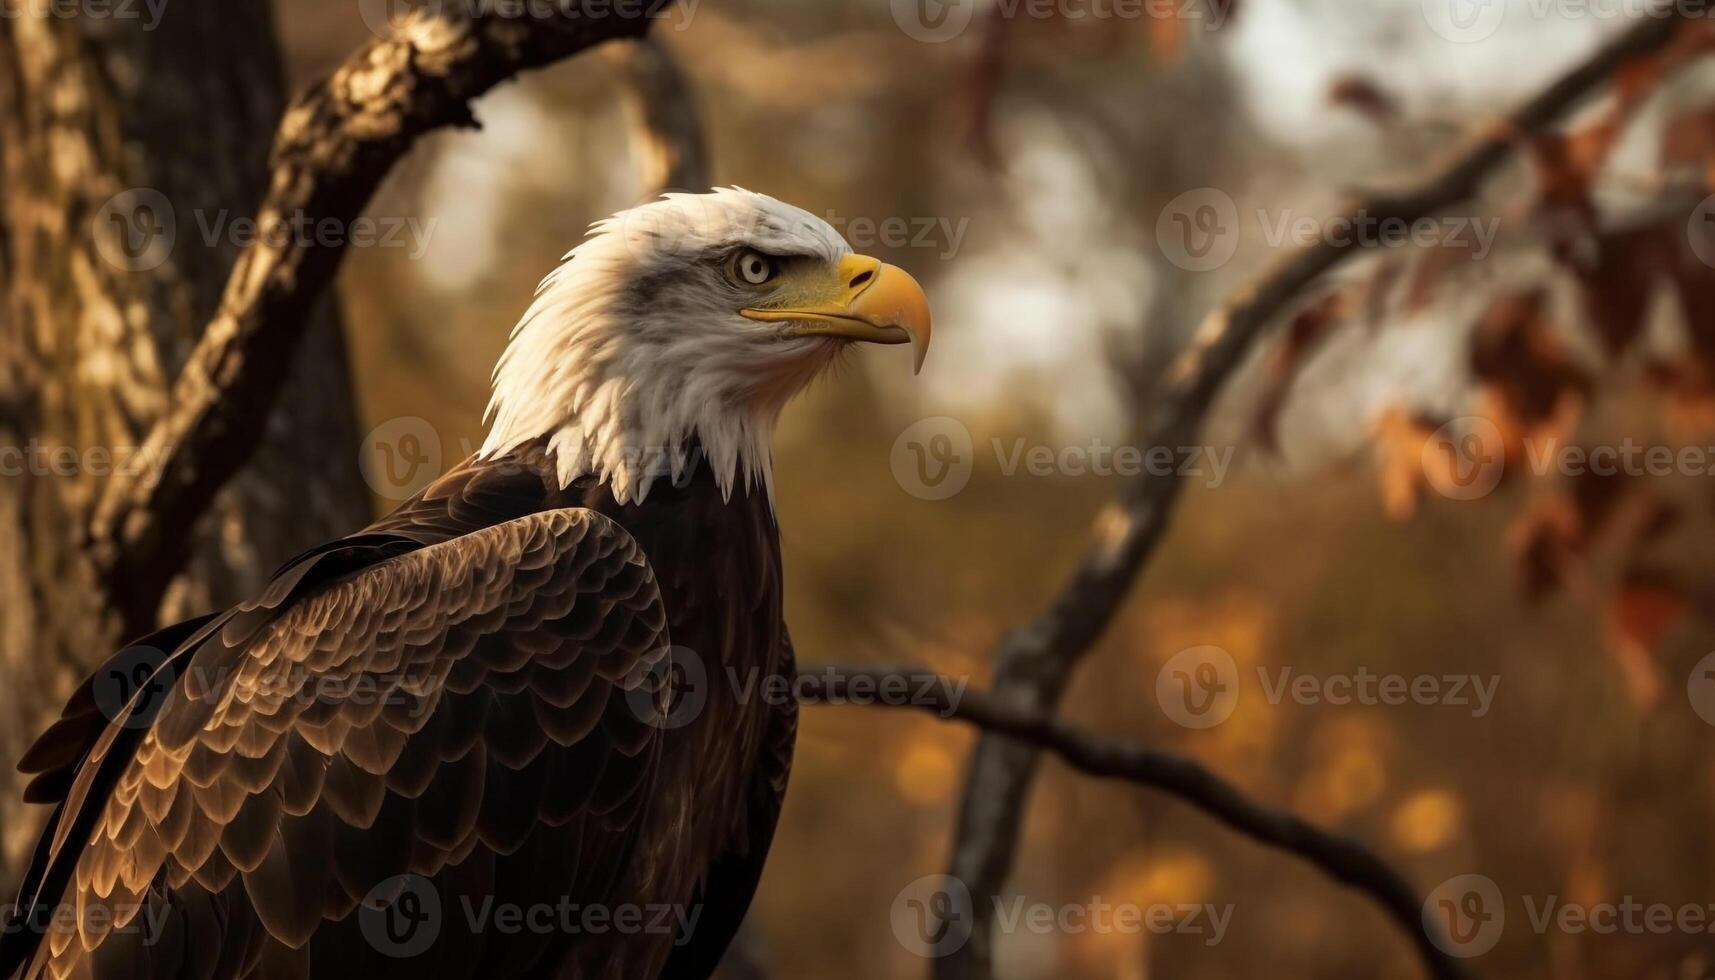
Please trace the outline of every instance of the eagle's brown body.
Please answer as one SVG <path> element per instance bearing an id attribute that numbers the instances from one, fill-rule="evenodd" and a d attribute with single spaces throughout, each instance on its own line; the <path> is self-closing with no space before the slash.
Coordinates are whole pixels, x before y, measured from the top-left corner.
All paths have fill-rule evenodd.
<path id="1" fill-rule="evenodd" d="M 797 720 L 792 704 L 760 699 L 765 677 L 794 669 L 783 622 L 777 529 L 768 499 L 739 490 L 726 501 L 704 467 L 675 484 L 661 479 L 643 504 L 621 504 L 594 478 L 560 488 L 540 442 L 489 461 L 468 461 L 365 532 L 310 552 L 282 570 L 262 597 L 240 609 L 164 631 L 151 641 L 173 657 L 128 714 L 114 718 L 99 671 L 23 764 L 39 775 L 32 798 L 59 805 L 25 881 L 20 907 L 64 910 L 57 926 L 16 930 L 4 939 L 0 967 L 35 978 L 447 977 L 707 977 L 752 898 L 783 796 Z M 371 678 L 368 697 L 305 684 L 316 678 Z M 672 691 L 658 690 L 667 647 L 684 666 Z M 424 891 L 441 910 L 422 948 Z M 504 927 L 501 908 L 522 909 L 522 925 Z M 110 906 L 123 929 L 97 921 Z M 400 911 L 399 931 L 375 936 Z"/>
<path id="2" fill-rule="evenodd" d="M 370 529 L 295 558 L 252 602 L 147 637 L 152 659 L 122 651 L 83 686 L 19 767 L 38 776 L 27 795 L 56 806 L 0 942 L 0 977 L 177 980 L 408 978 L 695 980 L 711 974 L 750 904 L 779 813 L 795 736 L 796 708 L 775 679 L 794 671 L 782 613 L 780 551 L 772 507 L 772 435 L 784 405 L 855 343 L 912 344 L 919 368 L 932 332 L 926 296 L 909 273 L 852 251 L 825 220 L 764 195 L 728 188 L 705 195 L 669 195 L 604 221 L 546 278 L 496 366 L 484 449 Z"/>

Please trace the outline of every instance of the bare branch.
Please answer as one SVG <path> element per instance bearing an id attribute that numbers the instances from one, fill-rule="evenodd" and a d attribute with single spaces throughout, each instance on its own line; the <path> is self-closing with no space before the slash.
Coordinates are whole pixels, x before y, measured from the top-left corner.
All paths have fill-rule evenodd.
<path id="1" fill-rule="evenodd" d="M 221 487 L 251 455 L 283 382 L 282 372 L 302 334 L 312 304 L 332 279 L 348 236 L 305 235 L 298 230 L 351 226 L 383 179 L 422 135 L 449 126 L 475 126 L 470 101 L 525 70 L 548 65 L 605 40 L 644 35 L 651 16 L 604 8 L 602 16 L 585 16 L 575 5 L 551 4 L 497 12 L 418 19 L 404 38 L 372 42 L 288 108 L 277 133 L 268 192 L 258 214 L 262 235 L 237 261 L 220 304 L 172 389 L 171 407 L 145 440 L 141 457 L 159 463 L 159 477 L 114 478 L 90 522 L 91 543 L 115 604 L 132 624 L 151 622 L 163 587 L 185 560 L 188 531 Z"/>
<path id="2" fill-rule="evenodd" d="M 1089 734 L 1042 712 L 1003 699 L 996 694 L 966 690 L 959 692 L 933 671 L 910 667 L 886 668 L 819 666 L 801 672 L 796 691 L 805 705 L 847 700 L 855 681 L 871 691 L 889 687 L 914 692 L 909 703 L 889 702 L 884 706 L 912 708 L 968 723 L 990 736 L 1054 753 L 1071 767 L 1092 776 L 1120 780 L 1169 793 L 1259 843 L 1294 854 L 1332 878 L 1370 897 L 1406 932 L 1431 976 L 1450 980 L 1467 975 L 1429 932 L 1421 910 L 1423 900 L 1403 876 L 1361 843 L 1319 829 L 1287 811 L 1274 809 L 1248 799 L 1243 792 L 1191 759 L 1128 742 Z"/>
<path id="3" fill-rule="evenodd" d="M 1145 476 L 1129 482 L 1096 521 L 1090 548 L 1051 606 L 1038 619 L 1010 631 L 995 654 L 997 698 L 1046 713 L 1057 705 L 1074 669 L 1103 635 L 1160 539 L 1181 486 L 1177 479 Z M 1365 242 L 1326 243 L 1287 254 L 1266 274 L 1209 315 L 1165 379 L 1168 386 L 1143 430 L 1146 446 L 1192 445 L 1214 399 L 1267 329 L 1308 286 L 1361 250 Z M 1650 17 L 1603 47 L 1499 124 L 1473 136 L 1450 161 L 1409 192 L 1355 199 L 1344 212 L 1355 221 L 1399 219 L 1409 223 L 1471 198 L 1512 155 L 1521 136 L 1548 131 L 1624 66 L 1666 48 L 1685 24 L 1683 13 Z M 982 980 L 992 975 L 991 901 L 1010 875 L 1037 755 L 1033 747 L 985 735 L 975 752 L 966 781 L 950 873 L 970 886 L 976 901 L 977 930 L 963 950 L 936 963 L 939 980 Z"/>
<path id="4" fill-rule="evenodd" d="M 712 181 L 704 130 L 688 80 L 668 49 L 657 39 L 650 37 L 612 50 L 626 97 L 637 155 L 641 158 L 643 183 L 651 195 L 671 190 L 708 191 Z"/>

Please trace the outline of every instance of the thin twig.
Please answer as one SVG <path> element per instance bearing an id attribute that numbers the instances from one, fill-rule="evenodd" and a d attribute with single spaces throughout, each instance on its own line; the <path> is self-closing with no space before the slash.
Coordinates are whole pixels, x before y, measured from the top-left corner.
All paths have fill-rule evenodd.
<path id="1" fill-rule="evenodd" d="M 1129 482 L 1095 522 L 1092 545 L 1051 606 L 1040 617 L 1009 632 L 994 655 L 997 696 L 1035 711 L 1052 712 L 1076 667 L 1110 626 L 1137 576 L 1157 546 L 1182 485 L 1177 479 L 1145 476 Z M 1191 446 L 1213 401 L 1270 326 L 1312 283 L 1361 251 L 1364 241 L 1324 242 L 1283 256 L 1263 277 L 1231 297 L 1205 320 L 1166 378 L 1167 386 L 1144 430 L 1144 446 Z M 1650 17 L 1602 48 L 1520 108 L 1509 119 L 1474 136 L 1448 163 L 1413 190 L 1355 200 L 1343 212 L 1355 222 L 1399 219 L 1408 224 L 1476 196 L 1488 179 L 1512 157 L 1522 137 L 1548 131 L 1624 66 L 1666 48 L 1685 22 L 1682 13 L 1669 17 Z M 935 963 L 938 980 L 983 980 L 992 975 L 992 898 L 1001 891 L 1012 868 L 1037 755 L 1033 747 L 985 734 L 974 753 L 963 795 L 950 873 L 970 886 L 975 899 L 976 931 L 962 950 Z"/>
<path id="2" fill-rule="evenodd" d="M 1430 934 L 1422 910 L 1422 899 L 1403 876 L 1362 843 L 1318 829 L 1290 812 L 1271 808 L 1251 800 L 1240 790 L 1191 759 L 1128 742 L 1089 734 L 1049 715 L 1002 699 L 994 694 L 958 688 L 934 672 L 918 668 L 876 668 L 826 665 L 807 669 L 799 675 L 797 690 L 803 704 L 846 701 L 855 681 L 870 691 L 893 689 L 913 692 L 907 701 L 864 700 L 866 704 L 912 708 L 970 724 L 985 733 L 1055 754 L 1075 769 L 1093 776 L 1115 779 L 1166 792 L 1259 843 L 1292 853 L 1332 878 L 1370 897 L 1405 931 L 1432 977 L 1463 977 L 1462 967 L 1444 950 L 1445 937 Z"/>

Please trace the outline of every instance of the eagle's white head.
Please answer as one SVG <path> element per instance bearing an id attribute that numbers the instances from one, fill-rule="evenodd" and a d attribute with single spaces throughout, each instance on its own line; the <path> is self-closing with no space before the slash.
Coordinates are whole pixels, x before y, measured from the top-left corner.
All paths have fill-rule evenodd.
<path id="1" fill-rule="evenodd" d="M 621 502 L 642 502 L 657 476 L 679 477 L 694 463 L 684 449 L 695 438 L 724 495 L 759 485 L 772 495 L 771 439 L 780 411 L 851 343 L 913 344 L 919 370 L 930 339 L 930 312 L 922 289 L 909 273 L 853 252 L 835 230 L 819 217 L 766 196 L 734 188 L 706 194 L 674 194 L 599 222 L 542 284 L 494 371 L 485 458 L 546 436 L 555 455 L 562 485 L 594 473 Z"/>

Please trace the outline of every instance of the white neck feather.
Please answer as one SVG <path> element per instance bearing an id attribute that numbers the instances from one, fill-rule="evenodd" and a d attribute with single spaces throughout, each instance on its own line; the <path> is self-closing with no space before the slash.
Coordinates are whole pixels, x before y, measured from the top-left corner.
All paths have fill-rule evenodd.
<path id="1" fill-rule="evenodd" d="M 480 455 L 491 458 L 545 436 L 555 456 L 561 486 L 591 474 L 609 485 L 618 502 L 642 503 L 656 479 L 680 480 L 692 475 L 691 467 L 707 465 L 726 500 L 742 485 L 747 494 L 759 488 L 773 501 L 772 438 L 781 409 L 835 356 L 832 344 L 808 357 L 801 351 L 771 355 L 721 342 L 719 330 L 685 330 L 686 318 L 698 313 L 674 306 L 671 321 L 649 322 L 648 304 L 627 301 L 629 263 L 595 246 L 602 240 L 592 238 L 546 278 L 497 365 L 487 415 L 492 424 Z"/>

